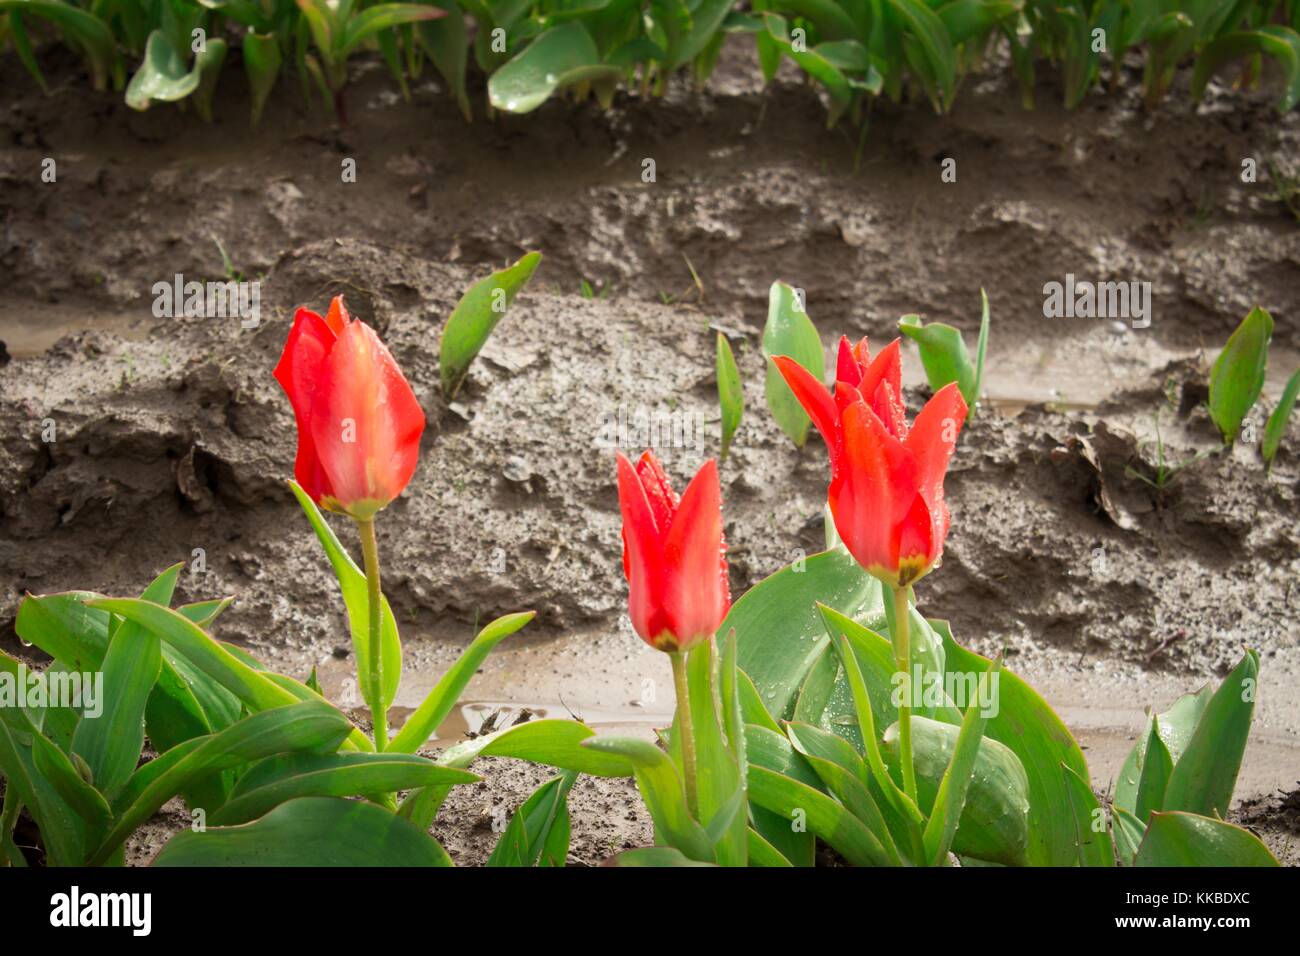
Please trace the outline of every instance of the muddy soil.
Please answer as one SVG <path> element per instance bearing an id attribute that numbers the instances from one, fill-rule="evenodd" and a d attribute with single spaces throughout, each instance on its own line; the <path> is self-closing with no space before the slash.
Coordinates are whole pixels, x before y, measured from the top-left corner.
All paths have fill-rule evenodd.
<path id="1" fill-rule="evenodd" d="M 415 481 L 380 521 L 386 589 L 402 624 L 407 669 L 396 716 L 415 706 L 482 623 L 503 612 L 534 607 L 538 620 L 491 656 L 433 746 L 449 745 L 497 709 L 582 717 L 597 728 L 647 733 L 672 711 L 666 661 L 632 636 L 624 611 L 612 449 L 641 415 L 706 425 L 701 439 L 656 448 L 678 482 L 718 449 L 712 328 L 730 334 L 746 385 L 747 413 L 722 474 L 735 595 L 820 542 L 826 454 L 816 437 L 796 451 L 764 410 L 759 338 L 772 279 L 800 286 L 828 347 L 841 332 L 883 343 L 906 311 L 974 332 L 985 287 L 994 322 L 984 409 L 964 435 L 947 486 L 954 519 L 943 567 L 917 589 L 926 613 L 950 618 L 958 638 L 983 651 L 1007 645 L 1012 666 L 1044 692 L 1086 747 L 1096 790 L 1108 790 L 1144 712 L 1225 673 L 1247 644 L 1262 653 L 1262 689 L 1233 817 L 1255 827 L 1284 861 L 1300 861 L 1300 655 L 1293 623 L 1300 608 L 1300 424 L 1266 476 L 1253 443 L 1223 455 L 1202 407 L 1207 362 L 1252 304 L 1268 307 L 1278 323 L 1259 427 L 1300 358 L 1300 231 L 1264 183 L 1241 183 L 1243 159 L 1296 161 L 1300 117 L 1273 114 L 1270 93 L 1212 92 L 1198 109 L 1180 95 L 1154 112 L 1139 108 L 1136 90 L 1063 112 L 1049 83 L 1030 113 L 1003 76 L 972 78 L 950 117 L 890 108 L 876 114 L 858 171 L 846 131 L 828 131 L 814 91 L 789 77 L 762 91 L 748 49 L 734 44 L 707 92 L 677 86 L 662 102 L 622 96 L 609 113 L 554 103 L 527 117 L 465 123 L 432 83 L 396 102 L 379 63 L 358 61 L 346 129 L 304 113 L 286 88 L 253 134 L 237 75 L 221 90 L 212 127 L 167 108 L 134 114 L 115 98 L 87 96 L 69 65 L 48 99 L 31 89 L 13 59 L 0 60 L 0 285 L 6 292 L 0 335 L 14 359 L 0 369 L 0 645 L 20 652 L 12 621 L 20 596 L 75 587 L 132 595 L 167 564 L 188 561 L 181 597 L 237 596 L 218 632 L 297 677 L 317 667 L 328 696 L 345 704 L 355 694 L 341 601 L 327 565 L 286 487 L 295 448 L 291 410 L 271 376 L 295 306 L 345 292 L 353 312 L 382 331 L 430 419 Z M 436 343 L 442 321 L 470 282 L 533 248 L 546 258 L 449 407 L 439 394 Z M 456 791 L 435 830 L 461 864 L 482 861 L 495 840 L 491 819 L 519 804 L 547 772 L 498 759 L 475 764 L 485 783 Z M 573 863 L 593 863 L 651 836 L 630 782 L 582 780 L 573 793 Z M 261 282 L 261 322 L 153 316 L 154 282 L 225 278 L 218 240 L 238 273 Z M 1151 282 L 1152 320 L 1044 318 L 1043 285 L 1077 278 Z M 185 816 L 167 810 L 132 844 L 131 861 L 145 863 Z M 1160 453 L 1187 466 L 1161 491 L 1149 486 Z M 912 354 L 909 402 L 914 412 L 927 395 Z M 942 159 L 957 159 L 957 182 L 940 182 Z M 57 183 L 41 183 L 42 159 L 57 161 Z M 356 183 L 339 178 L 346 159 L 356 162 Z M 646 680 L 664 689 L 644 706 Z"/>

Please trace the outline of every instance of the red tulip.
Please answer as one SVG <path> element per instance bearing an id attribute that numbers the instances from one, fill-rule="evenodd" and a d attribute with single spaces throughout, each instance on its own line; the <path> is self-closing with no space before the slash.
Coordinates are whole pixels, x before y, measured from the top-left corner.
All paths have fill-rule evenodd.
<path id="1" fill-rule="evenodd" d="M 658 461 L 648 450 L 635 466 L 619 452 L 617 459 L 619 494 L 623 520 L 624 570 L 630 586 L 629 609 L 634 629 L 650 646 L 669 652 L 684 651 L 712 637 L 731 606 L 722 525 L 719 479 L 716 463 L 710 459 L 700 469 L 679 501 Z"/>
<path id="2" fill-rule="evenodd" d="M 351 320 L 341 297 L 337 296 L 324 317 L 300 307 L 274 374 L 293 404 L 299 439 L 295 468 L 296 480 L 317 504 L 362 520 L 370 519 L 403 491 L 416 468 L 420 438 L 425 424 L 423 411 L 391 354 L 367 324 Z"/>
<path id="3" fill-rule="evenodd" d="M 943 478 L 968 408 L 955 382 L 942 388 L 932 397 L 908 429 L 901 393 L 900 340 L 894 340 L 871 361 L 865 338 L 855 347 L 842 337 L 833 393 L 795 361 L 782 355 L 773 358 L 786 381 L 824 437 L 833 467 L 828 499 L 837 532 L 853 556 L 870 573 L 893 587 L 904 587 L 926 574 L 941 556 L 951 519 L 944 499 Z"/>

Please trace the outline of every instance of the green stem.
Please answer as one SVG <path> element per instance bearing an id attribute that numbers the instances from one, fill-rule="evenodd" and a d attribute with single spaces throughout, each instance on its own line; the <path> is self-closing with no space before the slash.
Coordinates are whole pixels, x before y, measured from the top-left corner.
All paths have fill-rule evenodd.
<path id="1" fill-rule="evenodd" d="M 383 704 L 382 663 L 382 598 L 378 549 L 373 519 L 358 520 L 357 523 L 361 539 L 367 584 L 369 615 L 368 644 L 368 659 L 369 681 L 374 700 L 370 701 L 374 731 L 375 750 L 382 753 L 387 747 L 389 740 L 386 708 Z"/>
<path id="2" fill-rule="evenodd" d="M 902 770 L 904 791 L 913 802 L 918 801 L 913 758 L 911 732 L 911 703 L 912 699 L 910 637 L 910 612 L 907 587 L 893 587 L 894 626 L 893 641 L 897 669 L 903 674 L 903 698 L 899 708 L 899 753 Z"/>
<path id="3" fill-rule="evenodd" d="M 677 726 L 680 737 L 680 745 L 688 810 L 698 821 L 698 811 L 695 745 L 690 707 L 686 666 L 686 654 L 682 652 L 670 652 L 675 687 Z"/>

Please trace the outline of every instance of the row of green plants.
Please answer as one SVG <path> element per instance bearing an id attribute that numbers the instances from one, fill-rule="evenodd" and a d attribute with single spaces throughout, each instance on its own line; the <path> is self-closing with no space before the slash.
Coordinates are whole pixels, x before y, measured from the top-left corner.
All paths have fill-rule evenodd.
<path id="1" fill-rule="evenodd" d="M 940 113 L 950 109 L 966 74 L 1004 49 L 1029 107 L 1034 101 L 1037 72 L 1045 63 L 1060 74 L 1066 106 L 1075 107 L 1108 74 L 1112 88 L 1123 79 L 1118 65 L 1129 50 L 1145 54 L 1144 92 L 1152 104 L 1166 95 L 1180 66 L 1192 64 L 1191 93 L 1198 100 L 1212 75 L 1233 65 L 1238 83 L 1255 84 L 1265 61 L 1277 64 L 1283 80 L 1277 108 L 1291 110 L 1300 99 L 1300 0 L 747 0 L 427 0 L 377 3 L 366 0 L 0 0 L 0 51 L 8 45 L 43 88 L 40 42 L 56 36 L 82 58 L 96 89 L 124 90 L 127 104 L 139 110 L 159 101 L 189 103 L 202 118 L 211 120 L 213 98 L 233 45 L 238 45 L 251 96 L 254 125 L 282 74 L 296 75 L 303 96 L 342 118 L 349 59 L 363 49 L 378 50 L 404 97 L 429 68 L 436 71 L 468 120 L 473 117 L 470 70 L 487 77 L 487 112 L 531 112 L 552 96 L 594 97 L 606 107 L 621 85 L 661 94 L 671 74 L 687 72 L 701 85 L 712 75 L 727 33 L 752 35 L 762 72 L 769 82 L 785 59 L 791 61 L 825 93 L 831 126 L 845 116 L 861 125 L 877 98 L 926 100 Z"/>
<path id="2" fill-rule="evenodd" d="M 794 562 L 730 601 L 718 466 L 707 461 L 680 497 L 652 453 L 616 462 L 629 612 L 635 633 L 669 658 L 676 703 L 673 723 L 652 740 L 599 734 L 578 720 L 533 720 L 470 739 L 430 756 L 421 753 L 492 649 L 531 621 L 532 612 L 507 614 L 485 626 L 394 734 L 387 718 L 403 677 L 398 622 L 383 593 L 376 523 L 418 467 L 425 416 L 400 368 L 371 327 L 350 317 L 340 296 L 324 315 L 300 308 L 274 374 L 292 404 L 299 436 L 292 491 L 339 584 L 370 733 L 324 697 L 315 677 L 278 674 L 217 633 L 228 598 L 174 606 L 181 565 L 164 570 L 137 598 L 78 591 L 25 597 L 17 616 L 17 635 L 51 659 L 36 678 L 26 662 L 0 653 L 0 746 L 0 860 L 23 867 L 31 850 L 49 865 L 121 865 L 131 835 L 174 797 L 184 800 L 193 824 L 167 841 L 153 865 L 452 865 L 429 831 L 452 788 L 477 780 L 470 767 L 482 755 L 524 759 L 558 771 L 522 804 L 502 832 L 488 863 L 503 866 L 563 866 L 572 834 L 567 798 L 578 774 L 634 777 L 654 826 L 654 845 L 618 854 L 616 865 L 812 866 L 819 840 L 856 865 L 1277 865 L 1269 850 L 1249 831 L 1225 822 L 1258 698 L 1259 655 L 1247 648 L 1227 678 L 1152 714 L 1105 803 L 1095 795 L 1082 749 L 1042 697 L 1002 665 L 959 644 L 945 621 L 920 611 L 920 584 L 939 565 L 951 521 L 942 482 L 979 389 L 988 335 L 987 301 L 975 358 L 940 326 L 905 317 L 903 331 L 918 340 L 935 395 L 909 423 L 903 398 L 901 337 L 878 351 L 841 339 L 830 389 L 820 340 L 795 289 L 776 283 L 768 312 L 766 393 L 777 421 L 800 444 L 815 426 L 830 455 L 825 551 Z M 443 326 L 439 355 L 443 393 L 456 396 L 474 359 L 540 262 L 535 252 L 470 288 Z M 104 678 L 100 710 L 48 691 L 80 674 Z M 18 847 L 14 832 L 24 810 L 40 832 L 40 847 Z M 352 558 L 333 526 L 340 519 L 354 526 L 362 561 Z M 734 358 L 719 379 L 720 395 L 732 393 Z"/>

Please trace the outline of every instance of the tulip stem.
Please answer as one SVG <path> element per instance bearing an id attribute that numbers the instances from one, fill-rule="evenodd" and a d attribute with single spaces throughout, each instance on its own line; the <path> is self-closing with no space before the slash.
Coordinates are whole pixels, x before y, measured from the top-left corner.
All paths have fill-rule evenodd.
<path id="1" fill-rule="evenodd" d="M 670 652 L 676 696 L 677 729 L 680 736 L 680 750 L 682 761 L 687 803 L 691 815 L 698 820 L 698 808 L 696 774 L 696 760 L 694 736 L 691 715 L 686 667 L 686 652 Z"/>
<path id="2" fill-rule="evenodd" d="M 901 684 L 902 699 L 898 708 L 899 722 L 899 757 L 902 770 L 904 791 L 913 802 L 917 802 L 917 791 L 913 758 L 911 731 L 912 688 L 911 684 L 910 613 L 907 587 L 892 587 L 894 615 L 893 641 L 897 668 L 903 677 Z"/>
<path id="3" fill-rule="evenodd" d="M 369 617 L 368 640 L 368 674 L 373 700 L 369 701 L 372 713 L 375 749 L 380 753 L 387 748 L 389 738 L 386 708 L 383 702 L 382 661 L 382 596 L 378 548 L 373 519 L 358 519 L 357 523 L 362 545 L 365 571 L 367 582 Z"/>

